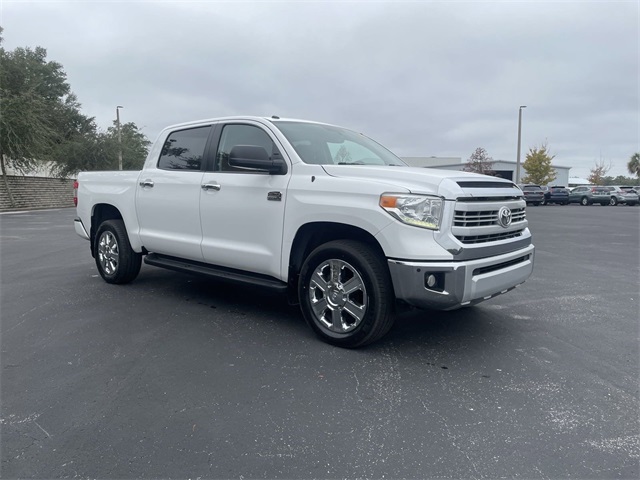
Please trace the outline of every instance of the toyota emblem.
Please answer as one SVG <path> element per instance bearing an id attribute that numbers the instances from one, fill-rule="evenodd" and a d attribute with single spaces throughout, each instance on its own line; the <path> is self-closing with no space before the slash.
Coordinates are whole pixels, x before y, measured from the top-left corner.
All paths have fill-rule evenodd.
<path id="1" fill-rule="evenodd" d="M 511 224 L 512 220 L 512 214 L 511 209 L 505 206 L 501 207 L 498 213 L 498 221 L 501 226 L 505 228 L 506 228 Z"/>

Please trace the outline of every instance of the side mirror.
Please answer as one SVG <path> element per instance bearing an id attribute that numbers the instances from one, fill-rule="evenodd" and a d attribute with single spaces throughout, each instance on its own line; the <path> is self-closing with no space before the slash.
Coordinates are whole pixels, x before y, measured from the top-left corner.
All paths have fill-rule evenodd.
<path id="1" fill-rule="evenodd" d="M 251 145 L 236 145 L 230 150 L 228 162 L 230 166 L 261 171 L 265 171 L 271 174 L 285 174 L 287 171 L 287 164 L 279 153 L 275 153 L 271 158 L 264 147 Z"/>

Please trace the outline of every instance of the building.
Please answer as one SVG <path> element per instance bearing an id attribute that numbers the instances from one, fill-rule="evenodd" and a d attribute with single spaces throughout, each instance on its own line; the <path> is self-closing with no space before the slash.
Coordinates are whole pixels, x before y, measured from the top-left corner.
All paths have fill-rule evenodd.
<path id="1" fill-rule="evenodd" d="M 572 187 L 590 185 L 591 183 L 586 179 L 578 177 L 569 177 L 567 184 L 568 187 Z"/>
<path id="2" fill-rule="evenodd" d="M 461 157 L 401 157 L 409 165 L 415 167 L 433 168 L 463 171 L 467 163 Z M 514 181 L 516 177 L 515 173 L 518 162 L 505 160 L 493 160 L 493 169 L 497 176 Z M 557 179 L 552 184 L 565 186 L 569 186 L 569 171 L 571 167 L 553 165 L 557 175 Z M 522 179 L 526 174 L 521 161 L 520 170 L 520 178 Z"/>

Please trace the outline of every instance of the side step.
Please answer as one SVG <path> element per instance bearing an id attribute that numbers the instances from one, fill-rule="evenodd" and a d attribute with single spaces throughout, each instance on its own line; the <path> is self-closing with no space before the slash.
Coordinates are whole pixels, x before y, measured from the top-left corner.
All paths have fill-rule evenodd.
<path id="1" fill-rule="evenodd" d="M 144 257 L 145 264 L 160 267 L 179 272 L 205 276 L 234 283 L 249 284 L 255 286 L 277 291 L 283 293 L 287 292 L 287 284 L 283 282 L 268 276 L 241 271 L 178 258 L 152 253 Z"/>

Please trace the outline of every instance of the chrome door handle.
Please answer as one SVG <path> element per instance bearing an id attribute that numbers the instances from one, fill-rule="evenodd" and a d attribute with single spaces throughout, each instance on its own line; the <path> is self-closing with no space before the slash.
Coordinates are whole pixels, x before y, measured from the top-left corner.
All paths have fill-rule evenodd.
<path id="1" fill-rule="evenodd" d="M 218 191 L 222 188 L 221 187 L 219 184 L 215 183 L 213 184 L 209 183 L 207 184 L 203 184 L 202 183 L 201 188 L 206 191 L 213 190 Z"/>
<path id="2" fill-rule="evenodd" d="M 150 187 L 150 188 L 154 186 L 154 182 L 151 180 L 144 180 L 139 183 L 140 186 L 144 188 L 145 187 Z"/>

